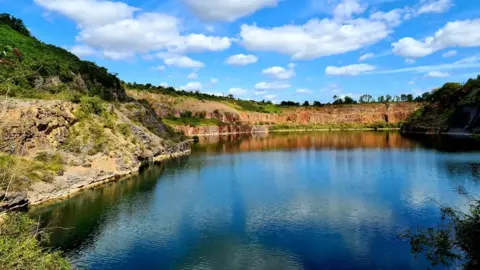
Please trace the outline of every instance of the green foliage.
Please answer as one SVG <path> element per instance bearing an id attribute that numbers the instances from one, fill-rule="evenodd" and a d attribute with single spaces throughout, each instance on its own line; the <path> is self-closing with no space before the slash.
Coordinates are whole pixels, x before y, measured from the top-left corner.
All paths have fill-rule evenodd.
<path id="1" fill-rule="evenodd" d="M 54 177 L 63 171 L 63 161 L 60 155 L 56 153 L 54 154 L 42 152 L 37 154 L 34 160 L 29 159 L 14 155 L 0 154 L 0 188 L 5 190 L 8 186 L 10 190 L 23 190 L 29 187 L 34 182 L 39 181 L 43 181 L 47 182 L 52 181 Z"/>
<path id="2" fill-rule="evenodd" d="M 130 125 L 125 123 L 122 123 L 118 125 L 118 129 L 124 136 L 129 137 L 130 137 L 131 133 L 131 129 Z"/>
<path id="3" fill-rule="evenodd" d="M 8 14 L 4 13 L 3 13 L 1 14 L 0 15 L 0 24 L 4 24 L 7 25 L 19 33 L 28 37 L 32 37 L 29 31 L 26 27 L 21 19 L 18 19 Z"/>
<path id="4" fill-rule="evenodd" d="M 45 93 L 54 94 L 64 91 L 80 93 L 99 96 L 106 100 L 123 99 L 125 95 L 119 79 L 114 75 L 109 73 L 105 68 L 99 67 L 92 62 L 84 61 L 62 48 L 45 44 L 30 36 L 27 29 L 20 20 L 3 13 L 0 17 L 0 82 L 9 81 L 0 86 L 0 94 L 4 94 L 8 91 L 10 96 L 37 98 L 45 98 Z M 45 86 L 45 89 L 36 89 L 35 86 L 39 77 L 46 79 L 58 77 L 61 83 L 59 86 Z"/>
<path id="5" fill-rule="evenodd" d="M 162 120 L 165 124 L 169 125 L 178 126 L 185 126 L 183 125 L 192 126 L 219 126 L 224 124 L 218 120 L 214 119 L 209 119 L 194 117 L 183 117 L 177 118 L 173 117 L 171 118 L 164 119 Z"/>
<path id="6" fill-rule="evenodd" d="M 98 97 L 89 97 L 85 96 L 80 98 L 80 105 L 76 113 L 78 118 L 84 118 L 88 117 L 93 114 L 96 115 L 101 115 L 107 112 L 105 108 L 106 106 L 102 100 Z"/>
<path id="7" fill-rule="evenodd" d="M 441 132 L 449 129 L 451 126 L 463 121 L 463 117 L 461 113 L 457 114 L 457 110 L 462 106 L 478 106 L 480 103 L 480 75 L 475 79 L 469 79 L 465 84 L 455 83 L 445 83 L 442 87 L 435 90 L 431 93 L 426 93 L 422 95 L 422 99 L 430 102 L 410 116 L 404 126 L 404 130 L 425 131 L 433 129 Z M 474 132 L 475 127 L 470 126 L 471 131 Z"/>
<path id="8" fill-rule="evenodd" d="M 29 269 L 48 270 L 73 269 L 69 261 L 63 258 L 61 253 L 43 249 L 41 245 L 47 243 L 49 239 L 49 234 L 43 231 L 38 231 L 38 224 L 23 213 L 11 213 L 0 218 L 0 233 L 0 269 L 19 270 Z"/>
<path id="9" fill-rule="evenodd" d="M 470 202 L 469 213 L 464 213 L 449 207 L 441 207 L 442 218 L 438 226 L 426 229 L 420 228 L 414 231 L 408 230 L 399 236 L 409 240 L 412 254 L 425 254 L 426 258 L 435 266 L 440 264 L 444 266 L 454 266 L 459 260 L 463 262 L 464 269 L 478 269 L 480 265 L 480 201 L 477 197 L 467 194 L 463 188 L 459 188 L 459 193 L 468 197 Z"/>
<path id="10" fill-rule="evenodd" d="M 109 142 L 105 133 L 105 126 L 103 118 L 95 117 L 97 118 L 85 119 L 73 126 L 69 130 L 69 134 L 65 143 L 63 146 L 64 150 L 73 152 L 78 153 L 86 153 L 89 155 L 94 155 L 105 150 L 109 146 Z"/>

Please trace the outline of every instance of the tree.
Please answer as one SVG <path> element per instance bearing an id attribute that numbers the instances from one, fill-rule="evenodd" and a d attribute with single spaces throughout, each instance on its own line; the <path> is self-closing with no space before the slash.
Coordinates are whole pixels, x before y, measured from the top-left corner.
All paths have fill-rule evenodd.
<path id="1" fill-rule="evenodd" d="M 314 101 L 313 104 L 313 106 L 317 107 L 321 107 L 324 106 L 321 102 L 317 101 Z"/>
<path id="2" fill-rule="evenodd" d="M 407 100 L 407 95 L 405 94 L 401 94 L 400 98 L 402 102 L 406 102 Z"/>
<path id="3" fill-rule="evenodd" d="M 311 105 L 308 103 L 310 102 L 306 101 L 301 105 L 307 107 Z"/>
<path id="4" fill-rule="evenodd" d="M 385 98 L 383 95 L 378 97 L 378 102 L 382 103 L 385 102 Z"/>
<path id="5" fill-rule="evenodd" d="M 357 103 L 353 98 L 349 96 L 345 96 L 344 99 L 344 104 L 355 104 Z"/>
<path id="6" fill-rule="evenodd" d="M 392 100 L 392 96 L 390 95 L 386 95 L 385 98 L 385 102 L 391 102 Z"/>
<path id="7" fill-rule="evenodd" d="M 409 102 L 411 102 L 415 99 L 414 98 L 412 94 L 408 94 L 407 96 L 407 100 L 405 101 Z"/>
<path id="8" fill-rule="evenodd" d="M 461 195 L 466 196 L 469 201 L 469 212 L 465 213 L 446 206 L 441 206 L 441 220 L 437 227 L 422 229 L 417 229 L 416 231 L 408 230 L 400 235 L 403 239 L 408 239 L 410 243 L 412 253 L 416 254 L 425 253 L 427 259 L 434 265 L 453 266 L 459 260 L 464 262 L 464 269 L 479 269 L 480 265 L 480 197 L 472 195 L 467 193 L 464 188 L 460 187 L 458 191 Z"/>
<path id="9" fill-rule="evenodd" d="M 18 19 L 8 14 L 4 13 L 0 14 L 0 24 L 5 24 L 9 26 L 14 30 L 25 36 L 31 37 L 31 36 L 30 32 L 21 19 Z"/>

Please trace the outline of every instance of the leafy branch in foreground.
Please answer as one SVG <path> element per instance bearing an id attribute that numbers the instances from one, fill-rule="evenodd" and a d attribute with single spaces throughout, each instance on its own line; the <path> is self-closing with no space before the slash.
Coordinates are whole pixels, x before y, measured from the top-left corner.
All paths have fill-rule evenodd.
<path id="1" fill-rule="evenodd" d="M 461 261 L 465 269 L 479 269 L 480 265 L 480 198 L 468 193 L 461 186 L 458 190 L 459 194 L 466 196 L 469 200 L 469 213 L 464 213 L 456 210 L 450 207 L 441 207 L 441 221 L 436 228 L 418 229 L 416 231 L 408 230 L 399 236 L 410 241 L 411 252 L 416 255 L 424 253 L 433 266 L 439 265 L 448 266 L 452 266 Z"/>
<path id="2" fill-rule="evenodd" d="M 31 220 L 25 213 L 11 213 L 3 217 L 3 221 L 0 221 L 0 269 L 39 269 L 43 270 L 58 269 L 73 269 L 68 261 L 61 257 L 60 252 L 49 252 L 40 246 L 49 240 L 49 235 L 45 232 L 39 229 L 38 222 Z"/>

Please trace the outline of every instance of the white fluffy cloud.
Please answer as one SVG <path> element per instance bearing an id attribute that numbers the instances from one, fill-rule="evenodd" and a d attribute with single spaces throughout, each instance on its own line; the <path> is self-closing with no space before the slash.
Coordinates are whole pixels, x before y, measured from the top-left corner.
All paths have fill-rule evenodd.
<path id="1" fill-rule="evenodd" d="M 127 57 L 118 57 L 140 53 L 147 53 L 153 51 L 164 51 L 182 54 L 191 52 L 222 51 L 228 49 L 232 43 L 232 39 L 227 37 L 213 36 L 191 33 L 185 34 L 180 20 L 172 16 L 166 14 L 150 12 L 139 12 L 139 9 L 120 2 L 116 2 L 96 0 L 35 0 L 36 3 L 51 11 L 57 12 L 77 22 L 80 30 L 76 38 L 77 42 L 90 46 L 94 49 L 107 51 L 106 56 L 113 59 L 121 59 Z"/>
<path id="2" fill-rule="evenodd" d="M 365 64 L 352 64 L 354 65 L 350 65 L 339 67 L 333 66 L 329 66 L 325 69 L 325 73 L 328 75 L 346 75 L 353 76 L 361 74 L 367 72 L 372 71 L 376 69 L 376 67 L 371 65 Z"/>
<path id="3" fill-rule="evenodd" d="M 370 15 L 370 19 L 372 20 L 376 20 L 385 22 L 389 25 L 393 27 L 394 26 L 398 26 L 402 21 L 404 17 L 405 11 L 404 9 L 395 9 L 387 12 L 379 11 L 378 11 Z"/>
<path id="4" fill-rule="evenodd" d="M 215 78 L 211 78 L 210 80 L 210 84 L 213 84 L 211 85 L 216 84 L 219 82 L 219 79 Z"/>
<path id="5" fill-rule="evenodd" d="M 226 61 L 227 64 L 237 66 L 243 66 L 255 63 L 259 60 L 258 59 L 256 56 L 252 55 L 249 55 L 239 54 L 237 55 L 233 55 L 229 57 Z"/>
<path id="6" fill-rule="evenodd" d="M 229 93 L 235 96 L 240 96 L 245 94 L 249 91 L 248 90 L 240 88 L 230 88 L 229 91 Z"/>
<path id="7" fill-rule="evenodd" d="M 376 55 L 373 53 L 368 53 L 361 55 L 361 57 L 359 59 L 359 61 L 363 61 L 373 57 Z"/>
<path id="8" fill-rule="evenodd" d="M 61 0 L 34 0 L 34 2 L 50 11 L 55 11 L 75 21 L 82 26 L 104 25 L 109 23 L 113 23 L 120 20 L 132 17 L 134 12 L 140 9 L 133 7 L 121 2 L 90 0 L 67 0 L 69 1 Z"/>
<path id="9" fill-rule="evenodd" d="M 181 88 L 184 89 L 186 91 L 195 91 L 199 90 L 198 91 L 202 89 L 202 83 L 198 82 L 190 82 L 188 83 L 184 86 Z"/>
<path id="10" fill-rule="evenodd" d="M 480 46 L 480 26 L 480 19 L 476 19 L 472 20 L 456 21 L 447 23 L 444 27 L 440 29 L 432 36 L 427 37 L 423 40 L 419 41 L 410 37 L 403 38 L 392 44 L 393 48 L 393 53 L 405 57 L 414 58 L 418 58 L 426 56 L 443 49 L 451 47 L 476 47 Z"/>
<path id="11" fill-rule="evenodd" d="M 204 67 L 204 63 L 192 59 L 186 56 L 170 55 L 162 56 L 163 55 L 158 55 L 164 59 L 164 63 L 169 66 L 173 66 L 181 68 L 200 68 Z"/>
<path id="12" fill-rule="evenodd" d="M 304 60 L 313 59 L 324 56 L 334 55 L 356 50 L 375 43 L 387 37 L 390 31 L 386 24 L 382 22 L 363 19 L 358 19 L 350 20 L 345 24 L 333 20 L 325 19 L 313 19 L 302 25 L 286 25 L 278 27 L 268 28 L 264 28 L 253 25 L 242 25 L 240 34 L 241 38 L 241 43 L 246 49 L 257 51 L 270 51 L 288 55 L 295 59 Z"/>
<path id="13" fill-rule="evenodd" d="M 194 80 L 198 79 L 198 74 L 194 72 L 190 73 L 187 77 L 188 80 Z"/>
<path id="14" fill-rule="evenodd" d="M 143 13 L 134 18 L 125 19 L 112 23 L 94 27 L 89 27 L 82 30 L 77 37 L 78 41 L 83 42 L 94 47 L 114 51 L 120 51 L 147 52 L 153 50 L 166 50 L 178 53 L 212 51 L 221 51 L 230 47 L 231 43 L 230 39 L 226 37 L 220 37 L 206 36 L 202 34 L 190 34 L 183 37 L 179 31 L 179 21 L 174 17 L 168 15 L 156 13 Z"/>
<path id="15" fill-rule="evenodd" d="M 258 83 L 255 85 L 255 89 L 260 90 L 273 90 L 286 89 L 291 87 L 291 85 L 287 82 L 280 82 L 277 81 L 273 82 L 262 82 Z"/>
<path id="16" fill-rule="evenodd" d="M 275 79 L 280 80 L 284 80 L 289 79 L 295 76 L 296 75 L 294 70 L 292 69 L 286 69 L 282 67 L 277 66 L 273 66 L 263 70 L 262 73 L 262 74 L 267 75 Z"/>
<path id="17" fill-rule="evenodd" d="M 452 0 L 421 0 L 420 3 L 421 5 L 417 12 L 418 14 L 431 13 L 442 13 L 446 11 L 453 5 Z"/>
<path id="18" fill-rule="evenodd" d="M 183 0 L 197 16 L 206 20 L 215 21 L 223 21 L 232 22 L 242 17 L 252 14 L 258 10 L 268 7 L 275 7 L 280 0 L 227 0 Z"/>
<path id="19" fill-rule="evenodd" d="M 426 77 L 432 77 L 436 78 L 447 77 L 449 76 L 449 74 L 445 72 L 435 71 L 431 71 L 426 74 Z"/>
<path id="20" fill-rule="evenodd" d="M 452 57 L 457 55 L 458 52 L 455 50 L 451 50 L 449 51 L 448 51 L 442 54 L 443 57 L 446 58 Z"/>
<path id="21" fill-rule="evenodd" d="M 335 19 L 341 20 L 346 19 L 348 19 L 352 17 L 352 15 L 359 14 L 363 13 L 366 10 L 367 6 L 365 5 L 360 4 L 360 1 L 356 0 L 344 0 L 338 4 L 334 9 L 333 12 Z"/>
<path id="22" fill-rule="evenodd" d="M 88 46 L 84 45 L 75 45 L 70 48 L 70 52 L 71 52 L 77 56 L 79 57 L 90 56 L 96 54 L 96 51 L 92 48 Z"/>

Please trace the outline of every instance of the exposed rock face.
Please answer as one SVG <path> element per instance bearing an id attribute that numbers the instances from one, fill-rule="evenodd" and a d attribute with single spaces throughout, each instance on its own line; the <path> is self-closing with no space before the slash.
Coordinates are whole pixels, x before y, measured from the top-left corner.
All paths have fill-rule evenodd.
<path id="1" fill-rule="evenodd" d="M 351 105 L 329 106 L 318 108 L 300 108 L 288 110 L 278 114 L 273 114 L 250 112 L 207 112 L 205 117 L 216 119 L 227 124 L 224 126 L 195 127 L 185 126 L 179 126 L 175 128 L 188 136 L 212 134 L 238 133 L 268 131 L 269 126 L 276 125 L 361 125 L 365 125 L 377 123 L 387 123 L 396 124 L 404 121 L 422 105 L 418 103 L 396 103 L 394 104 L 367 104 Z M 175 115 L 179 116 L 181 112 L 177 111 Z"/>
<path id="2" fill-rule="evenodd" d="M 101 149 L 90 153 L 92 141 L 88 136 L 92 125 L 98 125 L 104 121 L 99 115 L 91 119 L 80 121 L 74 113 L 78 105 L 62 101 L 28 101 L 10 100 L 5 108 L 0 107 L 0 152 L 24 156 L 31 159 L 39 152 L 59 153 L 64 163 L 64 169 L 51 181 L 38 181 L 33 183 L 27 191 L 20 194 L 10 191 L 5 195 L 0 194 L 5 198 L 4 203 L 0 205 L 0 210 L 15 207 L 24 204 L 35 204 L 61 197 L 65 197 L 82 189 L 116 179 L 137 172 L 143 164 L 160 160 L 170 157 L 190 153 L 190 142 L 175 143 L 169 140 L 168 134 L 164 134 L 167 129 L 154 115 L 148 115 L 149 110 L 138 103 L 134 102 L 120 105 L 120 110 L 110 107 L 115 116 L 109 126 L 99 126 L 102 140 Z M 76 150 L 72 149 L 66 142 L 72 136 L 79 139 L 80 144 Z M 125 132 L 119 131 L 118 126 L 122 126 Z M 138 111 L 142 118 L 135 117 Z"/>
<path id="3" fill-rule="evenodd" d="M 285 111 L 279 114 L 273 114 L 242 112 L 239 113 L 239 120 L 243 123 L 253 124 L 266 123 L 278 125 L 279 124 L 300 125 L 317 124 L 321 125 L 328 124 L 369 124 L 381 122 L 394 123 L 398 123 L 407 119 L 410 114 L 417 110 L 421 105 L 417 103 L 404 103 L 378 104 L 373 104 L 344 105 L 334 106 L 329 106 L 318 108 L 300 108 Z"/>
<path id="4" fill-rule="evenodd" d="M 460 134 L 480 133 L 480 106 L 458 106 L 454 108 L 448 109 L 443 108 L 437 104 L 431 104 L 423 109 L 421 116 L 410 119 L 402 128 L 402 132 L 413 133 L 432 133 L 436 134 L 443 133 L 456 133 Z"/>
<path id="5" fill-rule="evenodd" d="M 75 107 L 73 104 L 59 101 L 15 101 L 9 103 L 10 108 L 7 113 L 7 116 L 2 118 L 2 123 L 0 126 L 0 152 L 26 155 L 36 149 L 56 149 L 64 142 L 68 135 L 68 128 L 77 121 L 72 113 Z"/>
<path id="6" fill-rule="evenodd" d="M 236 134 L 249 133 L 268 132 L 270 126 L 265 126 L 261 125 L 257 126 L 251 125 L 225 125 L 221 126 L 195 126 L 197 127 L 189 126 L 177 126 L 175 130 L 183 132 L 186 136 L 203 135 L 217 135 Z"/>
<path id="7" fill-rule="evenodd" d="M 15 192 L 5 193 L 4 191 L 0 190 L 0 212 L 12 209 L 22 208 L 28 205 L 27 193 L 25 192 Z"/>

